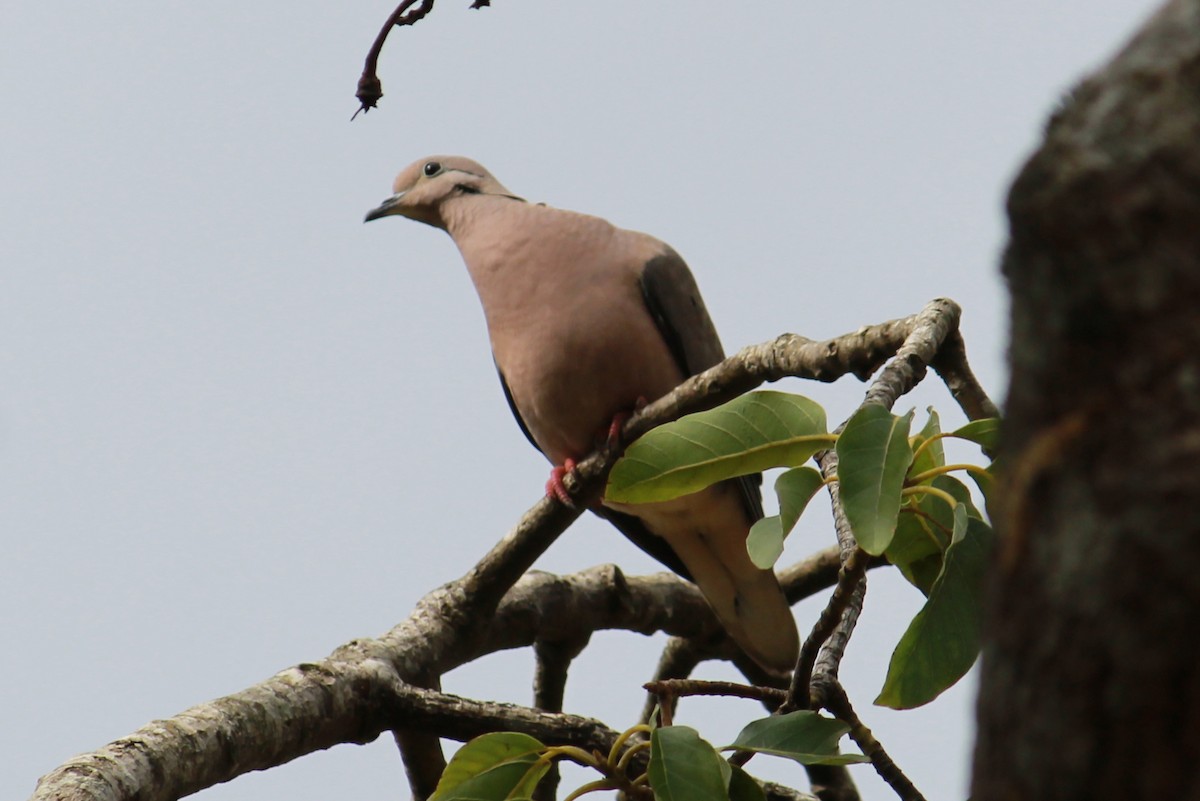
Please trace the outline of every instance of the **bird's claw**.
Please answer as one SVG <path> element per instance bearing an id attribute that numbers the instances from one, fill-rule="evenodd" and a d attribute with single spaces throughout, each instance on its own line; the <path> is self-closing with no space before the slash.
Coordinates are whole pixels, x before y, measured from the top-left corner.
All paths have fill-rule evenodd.
<path id="1" fill-rule="evenodd" d="M 567 457 L 562 465 L 553 467 L 549 478 L 546 484 L 546 496 L 555 498 L 566 507 L 574 509 L 575 504 L 564 484 L 563 478 L 575 469 L 576 461 Z"/>
<path id="2" fill-rule="evenodd" d="M 624 426 L 635 412 L 639 411 L 647 405 L 647 399 L 643 396 L 639 396 L 635 401 L 633 409 L 620 411 L 614 415 L 604 438 L 604 447 L 608 450 L 617 450 L 621 444 L 621 434 Z"/>

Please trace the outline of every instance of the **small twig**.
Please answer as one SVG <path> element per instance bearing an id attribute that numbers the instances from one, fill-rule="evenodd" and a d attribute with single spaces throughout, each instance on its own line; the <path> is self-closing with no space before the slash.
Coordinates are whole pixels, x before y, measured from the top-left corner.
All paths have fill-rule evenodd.
<path id="1" fill-rule="evenodd" d="M 856 576 L 847 576 L 845 584 L 838 576 L 843 598 L 837 603 L 842 608 L 831 630 L 820 621 L 802 649 L 789 694 L 790 702 L 781 707 L 781 712 L 810 698 L 814 683 L 836 679 L 840 664 L 862 608 L 866 589 L 865 572 L 855 564 L 859 551 L 840 500 L 840 486 L 835 483 L 828 485 L 840 555 L 845 564 L 854 564 Z M 941 301 L 935 301 L 910 320 L 910 326 L 895 356 L 872 382 L 863 403 L 878 403 L 890 409 L 898 398 L 909 391 L 923 378 L 927 366 L 936 356 L 948 337 L 957 332 L 959 309 L 952 302 L 949 308 L 941 308 Z M 847 801 L 860 798 L 848 771 L 841 766 L 806 766 L 814 790 L 820 798 Z M 837 452 L 827 451 L 816 456 L 824 478 L 829 479 L 837 473 Z M 810 654 L 817 644 L 819 648 L 815 661 Z"/>
<path id="2" fill-rule="evenodd" d="M 727 636 L 705 636 L 697 638 L 670 638 L 664 649 L 654 675 L 654 680 L 683 679 L 688 678 L 699 663 L 711 659 L 733 659 L 736 666 L 753 686 L 784 688 L 784 684 L 778 676 L 767 672 L 751 660 L 742 657 L 740 653 L 730 654 L 737 651 Z M 790 604 L 794 604 L 836 585 L 841 566 L 838 547 L 830 546 L 779 571 L 779 581 Z M 642 722 L 648 722 L 658 699 L 649 694 L 641 718 Z M 881 557 L 873 557 L 868 560 L 868 569 L 886 565 L 886 560 Z"/>
<path id="3" fill-rule="evenodd" d="M 686 679 L 701 661 L 701 656 L 695 640 L 676 637 L 671 637 L 664 648 L 654 674 L 654 681 Z M 643 724 L 649 723 L 656 707 L 661 704 L 661 700 L 654 695 L 648 693 L 640 719 Z"/>
<path id="4" fill-rule="evenodd" d="M 813 707 L 809 695 L 809 686 L 820 649 L 827 641 L 841 621 L 866 570 L 869 556 L 860 549 L 856 548 L 842 566 L 837 585 L 828 602 L 803 645 L 792 680 L 780 713 Z"/>
<path id="5" fill-rule="evenodd" d="M 954 463 L 942 465 L 905 478 L 906 485 L 916 485 L 941 475 L 945 475 L 955 472 L 963 472 L 990 479 L 991 475 L 987 469 L 971 463 Z"/>
<path id="6" fill-rule="evenodd" d="M 352 121 L 360 113 L 366 112 L 375 107 L 383 95 L 381 82 L 377 76 L 378 59 L 388 36 L 394 27 L 414 24 L 428 14 L 433 8 L 434 0 L 421 0 L 421 5 L 410 12 L 408 11 L 418 0 L 402 0 L 381 29 L 367 54 L 363 72 L 358 82 L 356 96 L 360 103 L 360 107 L 352 117 Z"/>
<path id="7" fill-rule="evenodd" d="M 786 693 L 779 689 L 722 681 L 680 679 L 652 681 L 642 685 L 650 692 L 659 695 L 669 694 L 676 697 L 697 696 L 716 696 L 742 698 L 777 704 L 785 701 Z"/>
<path id="8" fill-rule="evenodd" d="M 890 785 L 902 801 L 926 801 L 922 795 L 890 757 L 876 738 L 857 716 L 844 689 L 837 681 L 823 682 L 820 689 L 821 705 L 835 717 L 850 726 L 849 735 L 861 749 L 882 779 Z"/>
<path id="9" fill-rule="evenodd" d="M 835 676 L 862 609 L 866 590 L 866 579 L 864 574 L 850 588 L 849 599 L 843 607 L 841 615 L 833 629 L 820 645 L 820 650 L 812 669 L 812 676 L 827 674 Z M 828 486 L 840 558 L 845 563 L 859 550 L 840 498 L 840 484 L 834 483 Z M 836 474 L 838 467 L 837 453 L 833 451 L 827 451 L 817 455 L 817 460 L 823 475 L 828 477 Z M 798 689 L 797 702 L 802 699 Z"/>
<path id="10" fill-rule="evenodd" d="M 756 700 L 772 708 L 778 707 L 786 698 L 786 691 L 771 687 L 739 684 L 734 682 L 690 680 L 665 680 L 648 682 L 643 687 L 658 696 L 661 708 L 674 703 L 679 697 L 700 695 L 732 697 Z M 738 751 L 728 757 L 729 763 L 742 768 L 754 755 L 754 751 Z M 663 725 L 669 725 L 664 718 Z"/>
<path id="11" fill-rule="evenodd" d="M 674 694 L 668 689 L 658 693 L 659 703 L 659 714 L 658 725 L 668 727 L 673 725 L 673 718 L 677 703 L 677 699 Z"/>

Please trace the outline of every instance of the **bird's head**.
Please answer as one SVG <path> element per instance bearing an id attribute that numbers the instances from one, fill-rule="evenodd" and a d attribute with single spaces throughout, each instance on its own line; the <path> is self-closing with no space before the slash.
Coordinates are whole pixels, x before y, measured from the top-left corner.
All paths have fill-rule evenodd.
<path id="1" fill-rule="evenodd" d="M 497 195 L 511 198 L 515 197 L 481 165 L 472 160 L 457 156 L 431 156 L 412 163 L 398 175 L 393 184 L 393 195 L 366 214 L 364 222 L 388 216 L 399 215 L 441 228 L 446 228 L 441 206 L 448 201 L 468 195 Z"/>

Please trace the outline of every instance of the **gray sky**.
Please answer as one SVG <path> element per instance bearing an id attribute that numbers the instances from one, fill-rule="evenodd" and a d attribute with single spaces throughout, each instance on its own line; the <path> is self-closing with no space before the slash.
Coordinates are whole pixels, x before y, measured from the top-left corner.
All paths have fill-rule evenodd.
<path id="1" fill-rule="evenodd" d="M 350 124 L 361 58 L 391 8 L 387 2 L 120 2 L 14 4 L 5 13 L 0 82 L 6 113 L 0 124 L 0 484 L 0 624 L 7 663 L 0 691 L 0 798 L 21 798 L 57 763 L 201 701 L 226 694 L 402 620 L 423 592 L 462 573 L 540 496 L 548 467 L 513 424 L 492 368 L 479 307 L 453 244 L 443 233 L 400 219 L 360 224 L 402 166 L 429 153 L 462 153 L 484 162 L 513 192 L 659 235 L 689 260 L 728 350 L 791 331 L 821 338 L 913 312 L 936 295 L 958 299 L 973 366 L 996 399 L 1004 397 L 1005 298 L 997 269 L 1005 189 L 1060 94 L 1113 51 L 1154 4 L 1141 0 L 867 3 L 503 2 L 479 12 L 446 0 L 421 25 L 396 32 L 381 62 L 382 107 Z M 901 580 L 876 572 L 842 673 L 861 716 L 930 799 L 965 796 L 973 684 L 963 685 L 917 713 L 871 707 L 895 643 L 920 600 Z M 344 746 L 204 792 L 205 800 L 396 798 L 404 779 L 395 747 L 387 736 L 366 747 Z M 573 671 L 566 706 L 620 728 L 634 723 L 662 638 L 600 634 Z M 659 569 L 598 520 L 581 520 L 538 565 L 559 572 L 613 560 L 632 573 Z M 447 691 L 528 704 L 531 655 L 514 651 L 449 675 Z M 728 741 L 758 710 L 742 701 L 688 702 L 679 716 L 715 742 Z M 786 385 L 826 403 L 835 422 L 850 412 L 863 390 L 853 379 L 838 387 Z M 826 516 L 811 514 L 790 540 L 786 560 L 833 542 Z M 946 392 L 932 385 L 898 407 L 936 405 L 951 426 L 962 422 Z M 755 759 L 756 773 L 804 786 L 795 766 Z M 891 797 L 866 766 L 853 769 L 868 800 Z M 817 606 L 798 607 L 800 628 L 811 627 Z M 711 665 L 700 676 L 733 677 Z"/>

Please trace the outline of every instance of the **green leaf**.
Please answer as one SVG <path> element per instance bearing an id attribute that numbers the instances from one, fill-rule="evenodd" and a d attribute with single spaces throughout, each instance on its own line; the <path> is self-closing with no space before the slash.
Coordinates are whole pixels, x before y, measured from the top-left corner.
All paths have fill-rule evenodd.
<path id="1" fill-rule="evenodd" d="M 824 479 L 819 471 L 810 467 L 798 467 L 787 471 L 779 476 L 774 485 L 780 506 L 781 527 L 785 538 L 789 535 L 810 501 L 824 484 Z"/>
<path id="2" fill-rule="evenodd" d="M 724 761 L 710 744 L 703 740 L 693 728 L 681 726 L 655 728 L 651 736 L 651 751 L 648 776 L 656 801 L 724 801 L 728 800 L 727 783 L 721 765 Z"/>
<path id="3" fill-rule="evenodd" d="M 840 754 L 837 742 L 849 731 L 849 727 L 840 721 L 822 716 L 813 711 L 802 710 L 779 716 L 773 716 L 753 721 L 740 732 L 733 744 L 720 750 L 745 750 L 785 757 L 803 764 L 841 765 L 869 761 L 866 757 L 859 754 Z"/>
<path id="4" fill-rule="evenodd" d="M 752 525 L 747 536 L 746 544 L 747 552 L 754 565 L 762 569 L 772 569 L 784 550 L 784 535 L 782 531 L 780 516 L 775 515 L 762 518 Z"/>
<path id="5" fill-rule="evenodd" d="M 946 465 L 942 439 L 934 437 L 941 433 L 939 417 L 933 407 L 928 407 L 929 418 L 920 432 L 912 438 L 911 443 L 915 456 L 909 472 L 915 474 Z M 928 446 L 921 449 L 922 444 L 932 440 Z"/>
<path id="6" fill-rule="evenodd" d="M 781 515 L 762 518 L 751 527 L 747 540 L 747 551 L 753 563 L 763 569 L 771 569 L 783 551 L 783 543 L 811 499 L 823 484 L 823 478 L 817 470 L 809 467 L 798 467 L 784 473 L 775 481 L 775 490 L 780 501 Z"/>
<path id="7" fill-rule="evenodd" d="M 732 774 L 729 784 L 729 801 L 766 801 L 766 796 L 761 786 L 740 767 L 732 766 Z"/>
<path id="8" fill-rule="evenodd" d="M 895 534 L 885 553 L 886 558 L 899 569 L 904 577 L 927 597 L 941 571 L 943 547 L 941 532 L 928 519 L 903 509 L 899 516 Z M 923 507 L 937 501 L 931 495 L 920 496 L 915 503 L 915 508 L 924 512 Z"/>
<path id="9" fill-rule="evenodd" d="M 951 547 L 961 542 L 965 535 L 967 528 L 969 516 L 966 503 L 959 503 L 953 509 L 953 523 Z"/>
<path id="10" fill-rule="evenodd" d="M 610 474 L 604 499 L 615 502 L 640 503 L 667 500 L 697 491 L 727 478 L 756 473 L 768 468 L 799 466 L 816 452 L 830 446 L 824 410 L 817 403 L 798 395 L 768 391 L 752 392 L 716 408 L 687 416 L 652 430 L 631 444 Z"/>
<path id="11" fill-rule="evenodd" d="M 995 500 L 996 471 L 998 466 L 998 461 L 993 461 L 986 469 L 985 473 L 981 474 L 974 471 L 967 473 L 979 489 L 984 499 L 984 504 L 988 511 L 989 517 L 991 517 Z"/>
<path id="12" fill-rule="evenodd" d="M 982 584 L 994 545 L 994 533 L 987 523 L 969 514 L 965 505 L 959 504 L 953 516 L 954 538 L 945 555 L 945 563 L 924 607 L 912 621 L 893 653 L 884 686 L 875 704 L 898 709 L 908 709 L 928 703 L 959 680 L 970 668 L 978 655 L 980 633 Z"/>
<path id="13" fill-rule="evenodd" d="M 879 404 L 868 404 L 860 408 L 847 423 L 837 442 L 838 472 L 843 507 L 859 546 L 872 555 L 883 554 L 890 542 L 896 528 L 904 479 L 912 461 L 912 450 L 907 437 L 914 413 L 898 417 Z"/>
<path id="14" fill-rule="evenodd" d="M 954 437 L 964 439 L 976 443 L 988 454 L 996 451 L 1000 430 L 1000 420 L 996 418 L 987 418 L 974 421 L 965 425 L 950 434 Z"/>
<path id="15" fill-rule="evenodd" d="M 951 475 L 942 475 L 934 478 L 929 484 L 948 493 L 954 497 L 959 504 L 964 506 L 968 515 L 982 519 L 983 517 L 975 505 L 969 489 L 964 483 Z M 944 526 L 952 529 L 954 524 L 953 509 L 941 500 L 926 496 L 935 503 L 931 507 L 931 511 Z"/>
<path id="16" fill-rule="evenodd" d="M 906 579 L 928 597 L 942 569 L 942 555 L 951 542 L 955 525 L 955 510 L 939 497 L 931 494 L 919 494 L 908 497 L 899 517 L 896 532 L 884 555 L 899 569 Z M 962 482 L 950 475 L 941 475 L 921 483 L 940 489 L 954 497 L 969 516 L 982 517 L 974 505 L 969 490 Z"/>
<path id="17" fill-rule="evenodd" d="M 549 763 L 533 768 L 545 746 L 535 738 L 516 732 L 499 732 L 482 735 L 463 745 L 455 754 L 445 769 L 436 789 L 428 801 L 500 801 L 529 798 L 535 786 L 549 768 Z"/>

